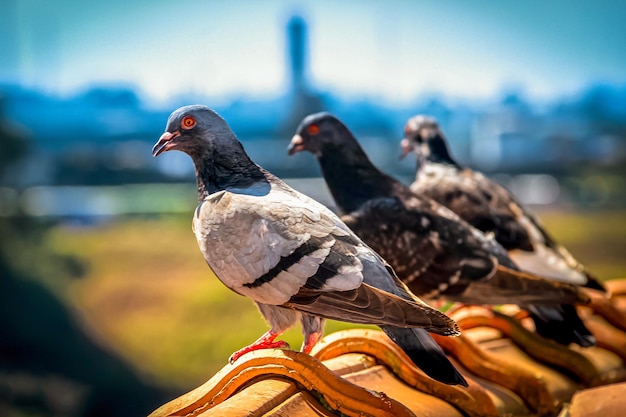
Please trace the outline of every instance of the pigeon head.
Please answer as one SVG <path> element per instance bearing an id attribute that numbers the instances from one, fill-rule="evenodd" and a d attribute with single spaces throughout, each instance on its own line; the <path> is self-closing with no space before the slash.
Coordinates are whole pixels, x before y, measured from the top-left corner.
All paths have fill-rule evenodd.
<path id="1" fill-rule="evenodd" d="M 337 118 L 327 113 L 317 113 L 306 117 L 299 126 L 288 148 L 289 155 L 306 150 L 315 155 L 319 163 L 323 175 L 338 208 L 345 213 L 353 212 L 373 196 L 387 195 L 393 187 L 393 179 L 380 171 L 371 161 L 357 140 L 346 126 Z"/>
<path id="2" fill-rule="evenodd" d="M 446 162 L 456 164 L 451 157 L 447 146 L 446 139 L 435 118 L 423 115 L 418 115 L 409 119 L 405 125 L 404 130 L 404 137 L 401 142 L 402 152 L 401 158 L 413 151 L 419 159 L 418 160 L 422 159 L 440 162 Z"/>
<path id="3" fill-rule="evenodd" d="M 161 136 L 153 148 L 152 153 L 154 157 L 171 150 L 178 150 L 186 153 L 193 157 L 201 155 L 212 148 L 214 143 L 218 142 L 223 137 L 229 138 L 233 136 L 232 132 L 223 118 L 207 106 L 199 105 L 192 105 L 178 108 L 169 116 L 165 132 Z"/>
<path id="4" fill-rule="evenodd" d="M 166 129 L 154 146 L 152 152 L 154 157 L 171 150 L 177 150 L 187 153 L 192 159 L 195 167 L 198 184 L 198 191 L 200 200 L 208 194 L 228 188 L 245 187 L 259 181 L 267 182 L 261 169 L 250 160 L 243 147 L 224 119 L 214 111 L 204 105 L 192 105 L 178 108 L 168 118 Z"/>
<path id="5" fill-rule="evenodd" d="M 329 113 L 322 112 L 306 116 L 297 129 L 296 133 L 293 137 L 288 148 L 289 155 L 304 151 L 308 151 L 319 157 L 323 154 L 325 150 L 335 149 L 339 147 L 348 147 L 357 143 L 354 137 L 345 125 L 338 119 Z"/>

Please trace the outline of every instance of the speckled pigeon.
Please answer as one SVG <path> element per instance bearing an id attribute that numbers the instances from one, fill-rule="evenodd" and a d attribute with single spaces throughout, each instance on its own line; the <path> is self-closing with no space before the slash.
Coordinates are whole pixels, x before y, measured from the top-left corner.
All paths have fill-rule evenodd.
<path id="1" fill-rule="evenodd" d="M 422 370 L 432 377 L 447 384 L 467 384 L 426 331 L 444 335 L 458 335 L 458 329 L 453 320 L 423 302 L 408 290 L 385 261 L 361 241 L 334 213 L 321 204 L 294 190 L 279 179 L 253 162 L 223 118 L 206 106 L 195 105 L 179 108 L 170 115 L 165 132 L 152 149 L 154 157 L 168 150 L 182 150 L 192 158 L 196 171 L 199 201 L 193 220 L 193 227 L 201 252 L 212 271 L 229 289 L 254 300 L 271 329 L 255 342 L 231 355 L 231 363 L 247 352 L 259 349 L 288 347 L 286 342 L 274 340 L 300 319 L 304 336 L 303 351 L 308 354 L 322 335 L 324 319 L 332 319 L 361 324 L 376 324 L 400 346 Z"/>
<path id="2" fill-rule="evenodd" d="M 317 157 L 327 184 L 338 207 L 345 214 L 341 219 L 365 242 L 389 262 L 399 276 L 416 295 L 429 298 L 440 298 L 474 304 L 495 304 L 510 303 L 525 306 L 531 304 L 586 303 L 590 299 L 573 284 L 550 281 L 530 273 L 521 272 L 502 247 L 494 240 L 468 224 L 448 209 L 430 199 L 416 195 L 404 184 L 377 169 L 371 162 L 353 135 L 341 121 L 327 113 L 319 113 L 304 118 L 289 146 L 289 154 L 307 150 Z M 553 312 L 558 307 L 542 306 L 546 311 Z"/>
<path id="3" fill-rule="evenodd" d="M 560 281 L 588 287 L 602 291 L 606 291 L 600 281 L 593 276 L 561 245 L 557 243 L 541 225 L 536 218 L 517 201 L 512 194 L 501 185 L 480 173 L 462 166 L 455 161 L 449 151 L 446 139 L 437 122 L 434 118 L 423 115 L 417 115 L 408 120 L 404 129 L 405 136 L 401 143 L 404 155 L 413 151 L 417 158 L 417 171 L 415 180 L 411 185 L 411 190 L 418 194 L 431 198 L 450 209 L 473 226 L 493 236 L 507 251 L 509 256 L 521 269 Z M 586 346 L 594 344 L 594 339 L 581 322 L 580 337 L 572 339 L 566 335 L 560 335 L 564 343 L 574 342 Z M 559 336 L 560 326 L 544 320 L 536 320 L 539 333 Z M 564 307 L 570 316 L 576 316 L 573 307 Z"/>

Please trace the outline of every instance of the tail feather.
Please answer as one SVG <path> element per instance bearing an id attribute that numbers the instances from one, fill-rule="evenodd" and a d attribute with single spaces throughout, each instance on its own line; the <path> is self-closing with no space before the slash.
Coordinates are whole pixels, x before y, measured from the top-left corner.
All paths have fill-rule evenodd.
<path id="1" fill-rule="evenodd" d="M 489 279 L 472 283 L 459 296 L 448 295 L 448 298 L 470 304 L 541 304 L 545 305 L 570 304 L 588 304 L 590 300 L 589 295 L 581 288 L 573 284 L 552 280 L 526 272 L 512 269 L 499 265 L 494 273 Z"/>
<path id="2" fill-rule="evenodd" d="M 410 357 L 414 364 L 432 378 L 443 383 L 451 385 L 461 385 L 467 387 L 468 385 L 465 379 L 458 371 L 446 356 L 441 348 L 424 329 L 412 328 L 400 328 L 389 326 L 381 326 L 382 330 Z"/>
<path id="3" fill-rule="evenodd" d="M 533 304 L 588 304 L 590 299 L 587 293 L 576 285 L 553 280 L 537 275 L 504 267 L 500 265 L 493 277 L 488 280 L 485 284 L 490 284 L 493 288 L 492 294 L 486 294 L 486 296 L 500 297 L 500 300 L 492 300 L 492 303 Z"/>
<path id="4" fill-rule="evenodd" d="M 604 293 L 608 293 L 608 291 L 606 287 L 602 282 L 602 281 L 587 271 L 584 271 L 585 274 L 587 278 L 587 283 L 583 286 L 600 291 Z"/>
<path id="5" fill-rule="evenodd" d="M 531 305 L 526 307 L 535 324 L 536 332 L 542 336 L 564 345 L 568 345 L 574 343 L 582 347 L 590 347 L 596 345 L 596 340 L 592 333 L 588 330 L 578 315 L 576 309 L 573 305 L 543 306 Z"/>

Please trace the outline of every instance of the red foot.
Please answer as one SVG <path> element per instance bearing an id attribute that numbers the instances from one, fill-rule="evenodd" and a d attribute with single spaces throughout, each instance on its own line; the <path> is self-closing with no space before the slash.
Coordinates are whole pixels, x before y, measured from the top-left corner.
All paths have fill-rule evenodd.
<path id="1" fill-rule="evenodd" d="M 321 338 L 321 333 L 313 333 L 308 336 L 304 342 L 301 351 L 307 354 L 310 354 L 313 348 Z"/>
<path id="2" fill-rule="evenodd" d="M 274 341 L 275 338 L 279 336 L 279 334 L 271 333 L 273 332 L 269 331 L 256 341 L 250 345 L 243 348 L 235 352 L 230 356 L 229 361 L 232 364 L 238 359 L 245 354 L 253 351 L 262 349 L 283 348 L 290 348 L 289 344 L 284 341 Z"/>

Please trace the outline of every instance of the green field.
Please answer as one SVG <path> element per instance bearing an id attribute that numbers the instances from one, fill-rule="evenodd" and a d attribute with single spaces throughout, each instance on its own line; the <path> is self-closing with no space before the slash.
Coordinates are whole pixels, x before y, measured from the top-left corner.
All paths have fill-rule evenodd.
<path id="1" fill-rule="evenodd" d="M 267 328 L 252 302 L 230 291 L 211 275 L 197 247 L 188 216 L 146 220 L 126 219 L 90 228 L 56 227 L 49 236 L 49 244 L 56 252 L 77 256 L 85 263 L 87 272 L 83 278 L 68 282 L 61 290 L 62 295 L 92 333 L 140 370 L 145 376 L 162 384 L 187 389 L 204 382 L 223 366 L 232 352 L 260 336 Z M 626 212 L 613 211 L 580 213 L 561 211 L 545 211 L 538 217 L 573 254 L 598 276 L 607 279 L 626 276 Z M 302 338 L 298 327 L 290 331 L 285 338 L 295 348 L 299 348 Z M 342 323 L 329 323 L 326 333 L 350 326 Z"/>

